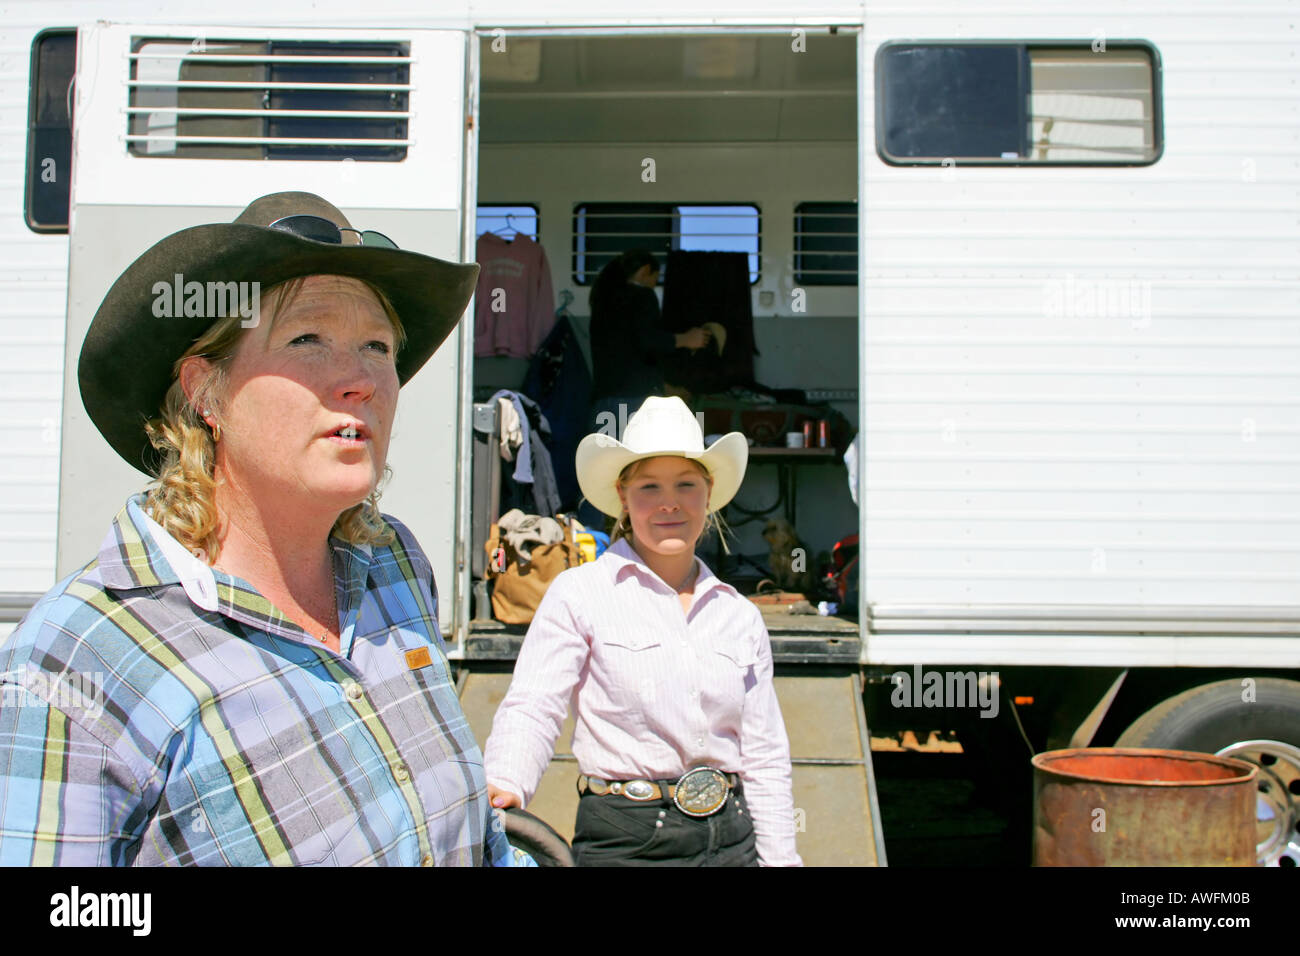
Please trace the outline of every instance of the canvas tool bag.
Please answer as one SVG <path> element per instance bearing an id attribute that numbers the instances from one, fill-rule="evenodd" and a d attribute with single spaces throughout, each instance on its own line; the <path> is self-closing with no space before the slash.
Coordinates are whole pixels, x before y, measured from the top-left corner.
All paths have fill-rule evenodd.
<path id="1" fill-rule="evenodd" d="M 498 525 L 492 524 L 486 545 L 487 559 L 486 576 L 491 586 L 491 601 L 494 618 L 506 624 L 529 624 L 549 585 L 560 572 L 580 564 L 583 556 L 574 539 L 572 523 L 564 522 L 565 540 L 549 545 L 538 545 L 531 548 L 529 560 L 525 561 L 501 534 Z"/>

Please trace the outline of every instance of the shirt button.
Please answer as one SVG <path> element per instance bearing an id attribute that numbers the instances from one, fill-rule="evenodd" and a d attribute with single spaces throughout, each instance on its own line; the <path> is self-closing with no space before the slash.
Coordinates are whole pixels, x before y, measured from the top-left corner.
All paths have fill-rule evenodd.
<path id="1" fill-rule="evenodd" d="M 361 685 L 354 680 L 350 680 L 345 683 L 345 693 L 348 698 L 353 701 L 357 701 L 361 698 L 363 693 Z"/>
<path id="2" fill-rule="evenodd" d="M 400 782 L 406 782 L 409 778 L 409 772 L 407 767 L 403 762 L 399 762 L 393 765 L 393 769 L 394 777 Z"/>
<path id="3" fill-rule="evenodd" d="M 431 867 L 433 864 L 433 860 L 431 856 L 426 854 L 422 859 L 420 865 L 423 867 Z"/>

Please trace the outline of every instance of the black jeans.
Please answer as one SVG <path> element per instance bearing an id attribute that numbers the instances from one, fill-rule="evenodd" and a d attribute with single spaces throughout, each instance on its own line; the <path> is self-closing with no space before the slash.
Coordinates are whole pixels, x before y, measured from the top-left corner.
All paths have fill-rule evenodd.
<path id="1" fill-rule="evenodd" d="M 691 817 L 678 810 L 669 797 L 655 801 L 637 802 L 620 795 L 584 794 L 579 801 L 573 846 L 577 866 L 758 866 L 755 835 L 746 800 L 738 783 L 721 810 L 708 817 Z"/>

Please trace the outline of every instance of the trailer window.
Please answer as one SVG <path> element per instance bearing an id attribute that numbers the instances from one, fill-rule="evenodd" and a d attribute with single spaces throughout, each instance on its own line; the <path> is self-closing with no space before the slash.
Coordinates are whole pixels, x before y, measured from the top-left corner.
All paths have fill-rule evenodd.
<path id="1" fill-rule="evenodd" d="M 855 286 L 858 282 L 858 208 L 856 202 L 802 202 L 795 206 L 794 227 L 794 281 L 801 286 Z"/>
<path id="2" fill-rule="evenodd" d="M 748 254 L 751 284 L 758 282 L 761 227 L 759 209 L 755 204 L 585 203 L 577 206 L 574 213 L 573 280 L 582 285 L 592 282 L 606 264 L 624 251 L 642 247 L 663 256 L 670 251 L 740 251 Z"/>
<path id="3" fill-rule="evenodd" d="M 476 220 L 478 233 L 492 232 L 507 238 L 516 233 L 522 234 L 537 242 L 539 238 L 539 215 L 537 206 L 530 204 L 481 204 L 477 206 Z"/>
<path id="4" fill-rule="evenodd" d="M 676 206 L 678 228 L 675 248 L 686 251 L 735 251 L 748 253 L 749 277 L 751 285 L 757 282 L 759 274 L 759 211 L 754 205 L 686 206 Z"/>
<path id="5" fill-rule="evenodd" d="M 73 79 L 75 71 L 76 29 L 43 30 L 33 41 L 29 85 L 28 146 L 24 207 L 25 219 L 29 228 L 40 233 L 67 233 L 70 201 Z"/>
<path id="6" fill-rule="evenodd" d="M 876 127 L 878 152 L 887 163 L 909 165 L 963 162 L 967 164 L 1144 165 L 1158 160 L 1162 146 L 1158 53 L 1148 43 L 1095 41 L 1072 44 L 980 43 L 895 43 L 882 46 L 876 57 Z"/>
<path id="7" fill-rule="evenodd" d="M 406 155 L 410 98 L 408 44 L 380 42 L 225 41 L 220 39 L 158 40 L 135 38 L 130 59 L 127 147 L 133 156 L 226 159 L 402 161 Z"/>

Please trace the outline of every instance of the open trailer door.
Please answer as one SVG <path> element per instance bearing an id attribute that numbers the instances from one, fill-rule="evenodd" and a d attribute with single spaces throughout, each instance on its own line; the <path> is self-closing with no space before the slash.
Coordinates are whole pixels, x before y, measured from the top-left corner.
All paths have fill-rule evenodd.
<path id="1" fill-rule="evenodd" d="M 857 624 L 841 618 L 765 613 L 776 668 L 775 685 L 791 744 L 796 838 L 799 852 L 807 865 L 883 865 L 885 856 L 859 667 L 860 643 Z M 511 670 L 526 629 L 489 620 L 485 610 L 472 626 L 462 650 L 460 683 L 461 703 L 481 745 L 486 742 L 494 716 L 510 685 Z M 555 754 L 528 809 L 567 839 L 572 839 L 578 799 L 574 782 L 580 770 L 571 751 L 573 722 L 571 715 L 561 732 Z M 602 43 L 647 60 L 648 52 L 635 46 L 637 37 L 675 56 L 665 33 L 686 44 L 696 37 L 690 30 L 623 27 L 584 31 L 583 41 L 592 54 Z M 780 34 L 774 48 L 784 57 L 793 41 L 788 28 L 755 30 L 740 22 L 699 31 L 699 36 L 727 39 Z M 526 153 L 511 156 L 514 162 L 533 171 L 532 188 L 544 196 L 549 188 L 567 204 L 574 197 L 564 192 L 564 183 L 545 179 L 546 162 L 531 163 Z M 481 463 L 489 461 L 500 440 L 490 423 L 475 416 Z M 677 88 L 685 123 L 702 124 L 703 106 L 697 114 L 686 115 L 708 90 L 703 83 L 697 89 Z M 591 79 L 581 95 L 613 100 L 633 94 L 610 81 L 603 87 Z M 540 37 L 544 71 L 549 43 L 564 43 L 572 30 L 529 30 L 529 37 Z M 765 240 L 764 253 L 781 260 L 781 234 L 778 227 Z M 492 479 L 485 474 L 478 482 L 490 500 L 496 497 Z M 583 163 L 580 145 L 566 153 L 566 163 Z M 484 538 L 489 515 L 476 513 L 481 525 L 477 534 Z M 489 120 L 483 121 L 487 143 L 495 137 Z M 859 117 L 859 153 L 872 147 L 861 140 L 863 124 Z M 470 92 L 491 104 L 492 90 Z M 744 147 L 751 157 L 765 148 L 759 143 Z M 782 89 L 752 90 L 780 97 Z M 707 168 L 705 179 L 717 172 Z"/>
<path id="2" fill-rule="evenodd" d="M 124 463 L 98 434 L 84 411 L 77 384 L 77 355 L 95 310 L 117 275 L 150 245 L 180 228 L 230 220 L 254 198 L 287 189 L 317 193 L 341 208 L 354 225 L 388 234 L 400 247 L 459 262 L 464 258 L 464 165 L 467 138 L 465 60 L 468 36 L 464 31 L 140 26 L 100 22 L 79 31 L 67 332 L 64 376 L 57 575 L 63 577 L 94 555 L 110 522 L 128 496 L 143 489 L 146 477 Z M 394 473 L 381 505 L 414 530 L 445 590 L 439 614 L 445 634 L 452 631 L 459 423 L 459 349 L 453 337 L 402 392 L 388 459 Z"/>

